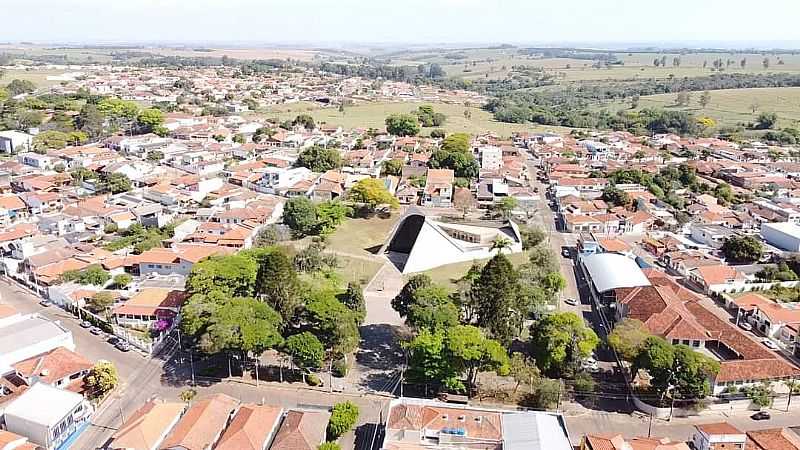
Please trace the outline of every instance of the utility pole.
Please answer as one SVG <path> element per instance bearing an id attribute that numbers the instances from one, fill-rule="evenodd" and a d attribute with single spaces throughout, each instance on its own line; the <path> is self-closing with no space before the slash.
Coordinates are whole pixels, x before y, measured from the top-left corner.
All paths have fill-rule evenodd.
<path id="1" fill-rule="evenodd" d="M 788 412 L 789 410 L 792 398 L 793 391 L 795 386 L 795 381 L 793 377 L 790 381 L 789 387 L 789 391 L 787 405 L 786 411 Z"/>
<path id="2" fill-rule="evenodd" d="M 329 364 L 329 392 L 332 393 L 333 391 L 332 373 L 332 369 L 333 357 L 332 355 Z"/>
<path id="3" fill-rule="evenodd" d="M 192 386 L 196 386 L 193 359 L 193 355 L 191 349 L 189 351 L 190 365 Z"/>
<path id="4" fill-rule="evenodd" d="M 255 360 L 255 367 L 256 383 L 257 388 L 259 385 L 259 371 L 260 359 L 258 356 Z"/>
<path id="5" fill-rule="evenodd" d="M 652 426 L 653 419 L 653 415 L 651 411 L 650 416 L 648 428 L 648 438 L 652 437 L 651 436 Z"/>

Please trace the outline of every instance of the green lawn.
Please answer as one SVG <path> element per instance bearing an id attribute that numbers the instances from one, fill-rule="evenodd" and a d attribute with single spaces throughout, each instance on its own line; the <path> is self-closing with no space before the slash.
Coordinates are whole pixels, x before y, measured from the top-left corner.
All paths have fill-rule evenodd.
<path id="1" fill-rule="evenodd" d="M 34 83 L 38 88 L 47 87 L 57 84 L 59 82 L 47 80 L 48 76 L 60 75 L 68 71 L 64 70 L 42 69 L 21 70 L 17 69 L 11 69 L 9 70 L 5 70 L 4 76 L 0 78 L 0 85 L 6 85 L 15 79 L 28 80 Z"/>
<path id="2" fill-rule="evenodd" d="M 488 132 L 493 132 L 505 137 L 510 136 L 512 132 L 523 131 L 565 131 L 560 127 L 545 127 L 532 124 L 508 124 L 495 121 L 491 114 L 477 107 L 466 107 L 459 105 L 442 103 L 378 102 L 361 104 L 345 108 L 345 112 L 339 112 L 336 107 L 323 108 L 309 103 L 301 103 L 286 105 L 279 105 L 263 112 L 266 117 L 277 117 L 282 120 L 293 119 L 298 113 L 306 113 L 312 115 L 317 122 L 338 125 L 346 129 L 357 128 L 377 128 L 381 129 L 385 127 L 385 118 L 389 115 L 395 113 L 407 113 L 412 111 L 422 104 L 431 104 L 437 112 L 443 112 L 448 118 L 443 128 L 448 132 L 465 132 L 473 134 Z M 422 129 L 421 135 L 428 135 L 431 129 Z M 464 110 L 470 111 L 470 119 L 464 116 Z"/>
<path id="3" fill-rule="evenodd" d="M 450 288 L 455 288 L 455 281 L 464 276 L 474 262 L 469 261 L 468 262 L 456 263 L 438 267 L 424 272 L 426 274 L 431 277 L 434 283 L 441 284 Z M 527 262 L 527 252 L 510 254 L 508 257 L 516 267 Z M 479 260 L 478 262 L 482 264 L 488 260 Z"/>
<path id="4" fill-rule="evenodd" d="M 348 219 L 336 229 L 336 231 L 327 238 L 327 248 L 332 251 L 364 256 L 370 258 L 373 254 L 368 249 L 376 247 L 384 244 L 392 227 L 400 216 L 400 212 L 394 212 L 390 218 L 373 217 L 368 219 L 358 218 Z"/>
<path id="5" fill-rule="evenodd" d="M 639 108 L 652 107 L 671 108 L 689 111 L 698 116 L 706 116 L 714 118 L 721 125 L 732 125 L 754 121 L 760 112 L 774 112 L 778 115 L 780 120 L 779 127 L 796 125 L 800 120 L 800 88 L 792 87 L 781 88 L 760 88 L 721 90 L 710 91 L 711 99 L 709 105 L 703 109 L 699 104 L 701 92 L 693 92 L 689 107 L 678 107 L 674 105 L 677 94 L 664 94 L 642 97 L 639 102 Z M 629 102 L 613 102 L 597 106 L 614 110 L 629 108 Z M 752 107 L 756 109 L 755 114 Z"/>
<path id="6" fill-rule="evenodd" d="M 340 266 L 337 271 L 341 277 L 344 285 L 352 281 L 359 283 L 364 287 L 371 280 L 382 266 L 382 263 L 375 261 L 370 261 L 359 258 L 352 258 L 344 256 L 338 256 Z"/>

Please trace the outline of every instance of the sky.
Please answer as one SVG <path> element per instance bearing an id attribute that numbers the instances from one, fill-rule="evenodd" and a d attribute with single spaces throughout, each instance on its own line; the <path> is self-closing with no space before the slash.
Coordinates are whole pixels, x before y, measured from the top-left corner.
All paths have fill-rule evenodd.
<path id="1" fill-rule="evenodd" d="M 736 46 L 788 46 L 780 43 L 800 43 L 800 27 L 795 23 L 800 14 L 800 0 L 592 0 L 174 0 L 3 0 L 0 42 L 32 41 L 38 43 L 151 43 L 156 42 L 307 43 L 322 46 L 338 43 L 498 43 L 525 44 L 564 43 L 721 43 L 732 43 Z"/>

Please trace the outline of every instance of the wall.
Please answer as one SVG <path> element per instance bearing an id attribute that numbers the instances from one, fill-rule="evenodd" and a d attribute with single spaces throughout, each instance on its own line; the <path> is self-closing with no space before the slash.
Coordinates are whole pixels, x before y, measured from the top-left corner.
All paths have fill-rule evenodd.
<path id="1" fill-rule="evenodd" d="M 774 286 L 778 285 L 789 288 L 800 285 L 800 281 L 771 282 L 765 283 L 749 283 L 743 281 L 717 285 L 712 285 L 709 289 L 710 294 L 734 293 L 767 290 Z"/>

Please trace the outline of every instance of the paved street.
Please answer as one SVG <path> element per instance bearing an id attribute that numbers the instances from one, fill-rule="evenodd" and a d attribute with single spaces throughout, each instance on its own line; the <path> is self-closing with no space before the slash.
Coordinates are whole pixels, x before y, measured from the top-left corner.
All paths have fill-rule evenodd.
<path id="1" fill-rule="evenodd" d="M 112 361 L 118 369 L 121 384 L 110 400 L 101 405 L 92 420 L 92 424 L 79 438 L 72 447 L 79 449 L 98 448 L 105 444 L 120 424 L 148 399 L 155 396 L 174 401 L 179 401 L 180 392 L 188 388 L 191 380 L 189 359 L 186 354 L 181 355 L 174 340 L 165 346 L 157 357 L 149 358 L 133 351 L 124 353 L 117 350 L 100 336 L 95 336 L 79 326 L 77 318 L 55 306 L 44 308 L 38 304 L 39 299 L 14 283 L 0 278 L 0 290 L 3 302 L 13 306 L 22 313 L 39 313 L 52 320 L 56 320 L 72 332 L 77 351 L 93 361 L 102 359 Z M 247 402 L 262 402 L 290 407 L 312 408 L 317 407 L 327 408 L 340 401 L 350 400 L 358 404 L 362 411 L 358 431 L 342 438 L 343 447 L 369 450 L 376 424 L 385 416 L 389 398 L 373 395 L 332 394 L 319 390 L 312 390 L 305 387 L 263 382 L 258 386 L 238 381 L 207 380 L 197 376 L 198 397 L 220 392 Z M 179 362 L 183 355 L 183 365 Z"/>

